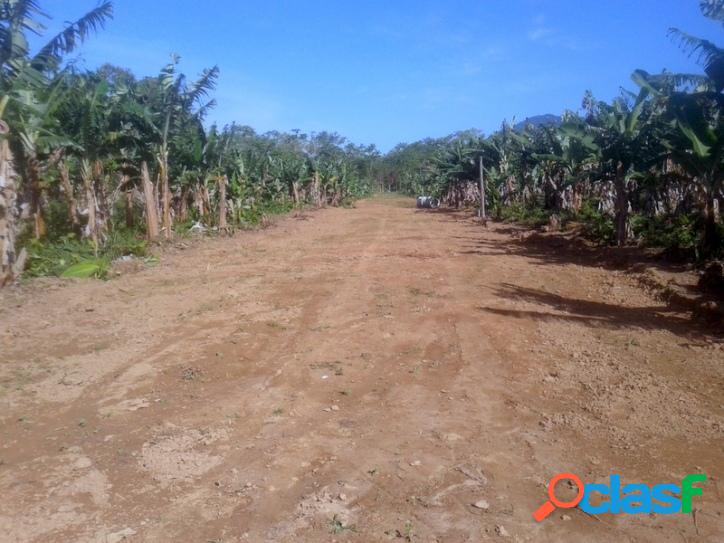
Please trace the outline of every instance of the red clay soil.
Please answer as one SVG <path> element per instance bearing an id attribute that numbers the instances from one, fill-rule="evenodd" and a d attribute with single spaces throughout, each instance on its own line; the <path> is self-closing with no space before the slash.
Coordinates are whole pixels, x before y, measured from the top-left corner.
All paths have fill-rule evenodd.
<path id="1" fill-rule="evenodd" d="M 432 541 L 723 541 L 724 349 L 722 338 L 648 294 L 631 275 L 568 258 L 557 250 L 525 252 L 502 224 L 483 228 L 462 214 L 415 210 L 413 200 L 378 198 L 358 203 L 356 209 L 330 209 L 282 220 L 269 230 L 207 240 L 164 252 L 160 265 L 105 281 L 36 280 L 0 293 L 0 542 L 61 542 Z M 559 510 L 538 524 L 531 513 L 546 500 L 547 480 L 561 471 L 575 472 L 586 482 L 604 482 L 615 472 L 626 482 L 677 483 L 687 473 L 706 473 L 702 496 L 695 496 L 693 515 L 589 515 L 579 509 Z M 558 488 L 562 499 L 576 492 L 564 484 Z"/>

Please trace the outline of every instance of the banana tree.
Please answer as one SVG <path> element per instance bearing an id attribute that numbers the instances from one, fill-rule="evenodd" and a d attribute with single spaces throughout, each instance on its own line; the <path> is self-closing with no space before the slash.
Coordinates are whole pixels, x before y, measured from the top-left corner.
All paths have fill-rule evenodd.
<path id="1" fill-rule="evenodd" d="M 669 106 L 675 128 L 667 138 L 666 144 L 675 161 L 685 169 L 688 174 L 700 181 L 704 196 L 703 214 L 705 223 L 700 256 L 707 257 L 715 256 L 721 251 L 722 241 L 717 223 L 718 219 L 716 201 L 722 194 L 722 185 L 724 177 L 724 119 L 721 112 L 724 107 L 724 97 L 718 93 L 675 93 L 668 98 Z"/>
<path id="2" fill-rule="evenodd" d="M 600 158 L 600 149 L 596 144 L 592 135 L 587 132 L 586 125 L 579 118 L 570 118 L 559 127 L 548 127 L 544 129 L 549 140 L 548 153 L 535 153 L 535 158 L 543 163 L 549 164 L 551 169 L 548 175 L 549 179 L 553 180 L 556 196 L 560 201 L 556 203 L 564 208 L 580 209 L 581 200 L 579 187 L 589 166 L 596 164 Z M 572 201 L 566 200 L 566 193 L 569 189 L 573 191 Z"/>
<path id="3" fill-rule="evenodd" d="M 218 66 L 204 70 L 200 78 L 191 84 L 187 84 L 185 76 L 177 71 L 177 66 L 181 57 L 173 54 L 171 62 L 162 69 L 158 77 L 145 82 L 145 103 L 155 113 L 152 124 L 156 137 L 154 152 L 159 175 L 162 205 L 162 226 L 165 238 L 169 239 L 172 233 L 171 214 L 170 165 L 170 154 L 174 152 L 174 140 L 189 123 L 199 123 L 209 109 L 216 105 L 214 100 L 205 103 L 201 102 L 215 87 L 219 72 Z"/>
<path id="4" fill-rule="evenodd" d="M 711 90 L 712 85 L 705 82 L 692 92 L 688 92 L 677 89 L 678 78 L 676 74 L 651 75 L 642 70 L 637 70 L 632 77 L 642 87 L 658 100 L 669 123 L 667 130 L 661 134 L 661 140 L 669 155 L 690 177 L 699 181 L 704 196 L 702 213 L 705 223 L 704 232 L 700 248 L 703 257 L 713 256 L 721 249 L 721 241 L 717 226 L 718 219 L 716 201 L 721 196 L 724 173 L 724 118 L 722 112 L 724 105 L 724 97 L 720 92 Z"/>
<path id="5" fill-rule="evenodd" d="M 669 35 L 680 43 L 681 47 L 691 56 L 696 56 L 697 61 L 704 67 L 705 72 L 712 83 L 716 92 L 721 92 L 724 87 L 724 50 L 709 40 L 696 37 L 677 28 L 669 28 Z M 699 4 L 702 14 L 724 26 L 724 0 L 700 0 Z M 700 77 L 687 75 L 683 76 L 690 81 L 700 82 Z"/>
<path id="6" fill-rule="evenodd" d="M 47 111 L 47 106 L 33 94 L 46 92 L 51 76 L 57 72 L 64 55 L 71 52 L 92 33 L 102 27 L 113 14 L 111 2 L 105 1 L 79 19 L 69 24 L 35 53 L 31 54 L 27 33 L 42 34 L 45 28 L 41 20 L 48 17 L 34 0 L 3 0 L 0 4 L 0 127 L 0 147 L 0 234 L 1 248 L 0 261 L 0 285 L 10 281 L 18 270 L 15 252 L 15 240 L 17 228 L 17 194 L 25 180 L 20 174 L 14 150 L 19 148 L 29 150 L 28 157 L 35 158 L 32 153 L 41 137 L 50 137 L 44 122 L 32 119 L 37 115 L 43 116 Z M 42 216 L 39 211 L 38 185 L 31 179 L 31 198 L 34 209 L 36 236 L 42 232 Z M 35 167 L 31 164 L 26 164 L 26 171 L 34 171 Z M 24 131 L 22 125 L 33 128 Z"/>
<path id="7" fill-rule="evenodd" d="M 104 197 L 106 191 L 103 185 L 105 165 L 121 155 L 121 151 L 116 144 L 117 140 L 111 121 L 117 116 L 115 109 L 119 103 L 108 81 L 95 75 L 85 74 L 73 76 L 70 81 L 71 90 L 60 116 L 64 130 L 75 144 L 74 152 L 80 165 L 79 172 L 85 194 L 88 221 L 85 233 L 93 242 L 96 250 L 105 234 L 110 213 L 108 203 Z"/>
<path id="8" fill-rule="evenodd" d="M 10 148 L 16 168 L 25 184 L 25 191 L 28 195 L 35 239 L 39 239 L 45 235 L 46 230 L 42 207 L 43 187 L 41 179 L 49 167 L 54 165 L 60 157 L 64 149 L 72 146 L 74 143 L 60 133 L 56 115 L 58 107 L 65 98 L 65 90 L 61 81 L 57 81 L 50 87 L 36 91 L 25 90 L 16 92 L 14 103 L 16 107 L 7 117 L 14 129 L 14 137 L 10 139 Z"/>
<path id="9" fill-rule="evenodd" d="M 638 95 L 634 95 L 633 103 L 630 107 L 623 98 L 618 99 L 611 105 L 599 101 L 597 115 L 593 121 L 592 131 L 594 135 L 594 143 L 600 150 L 602 163 L 606 165 L 614 186 L 615 196 L 615 223 L 616 241 L 618 246 L 625 245 L 629 237 L 630 226 L 629 221 L 629 178 L 635 170 L 643 171 L 660 160 L 664 154 L 661 142 L 654 134 L 656 128 L 652 112 L 648 110 L 650 90 L 642 87 Z"/>

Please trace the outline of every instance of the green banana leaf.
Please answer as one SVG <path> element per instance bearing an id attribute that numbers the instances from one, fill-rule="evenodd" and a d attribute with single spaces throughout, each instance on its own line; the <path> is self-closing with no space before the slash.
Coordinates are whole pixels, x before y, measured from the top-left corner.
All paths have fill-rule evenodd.
<path id="1" fill-rule="evenodd" d="M 62 278 L 77 278 L 102 277 L 106 271 L 106 263 L 102 260 L 87 260 L 76 263 L 64 270 L 61 275 Z"/>

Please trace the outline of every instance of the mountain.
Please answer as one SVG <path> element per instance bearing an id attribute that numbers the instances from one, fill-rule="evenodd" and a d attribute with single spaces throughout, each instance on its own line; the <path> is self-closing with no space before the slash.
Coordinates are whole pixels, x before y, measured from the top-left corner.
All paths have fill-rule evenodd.
<path id="1" fill-rule="evenodd" d="M 536 127 L 548 125 L 556 126 L 560 125 L 562 120 L 560 116 L 551 114 L 543 114 L 529 117 L 513 126 L 515 131 L 523 131 L 527 125 L 532 125 Z"/>

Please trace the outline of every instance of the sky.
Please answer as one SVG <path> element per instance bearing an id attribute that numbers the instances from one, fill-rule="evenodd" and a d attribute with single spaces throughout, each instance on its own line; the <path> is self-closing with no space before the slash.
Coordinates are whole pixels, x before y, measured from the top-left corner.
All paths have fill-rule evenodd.
<path id="1" fill-rule="evenodd" d="M 131 69 L 138 77 L 157 74 L 175 52 L 181 56 L 180 69 L 192 79 L 204 68 L 219 65 L 221 76 L 214 96 L 219 104 L 207 119 L 220 125 L 235 121 L 261 132 L 272 130 L 335 131 L 358 144 L 375 144 L 384 152 L 398 143 L 445 135 L 471 127 L 493 133 L 504 119 L 519 121 L 534 115 L 579 109 L 584 91 L 590 89 L 597 98 L 609 100 L 618 94 L 621 87 L 636 90 L 629 76 L 636 67 L 650 71 L 702 72 L 693 59 L 689 59 L 666 34 L 671 25 L 720 44 L 724 43 L 722 27 L 700 15 L 697 0 L 444 0 L 333 1 L 217 0 L 114 0 L 114 18 L 73 55 L 89 70 L 107 62 Z M 41 0 L 41 7 L 54 18 L 46 23 L 49 35 L 95 6 L 97 0 Z"/>

